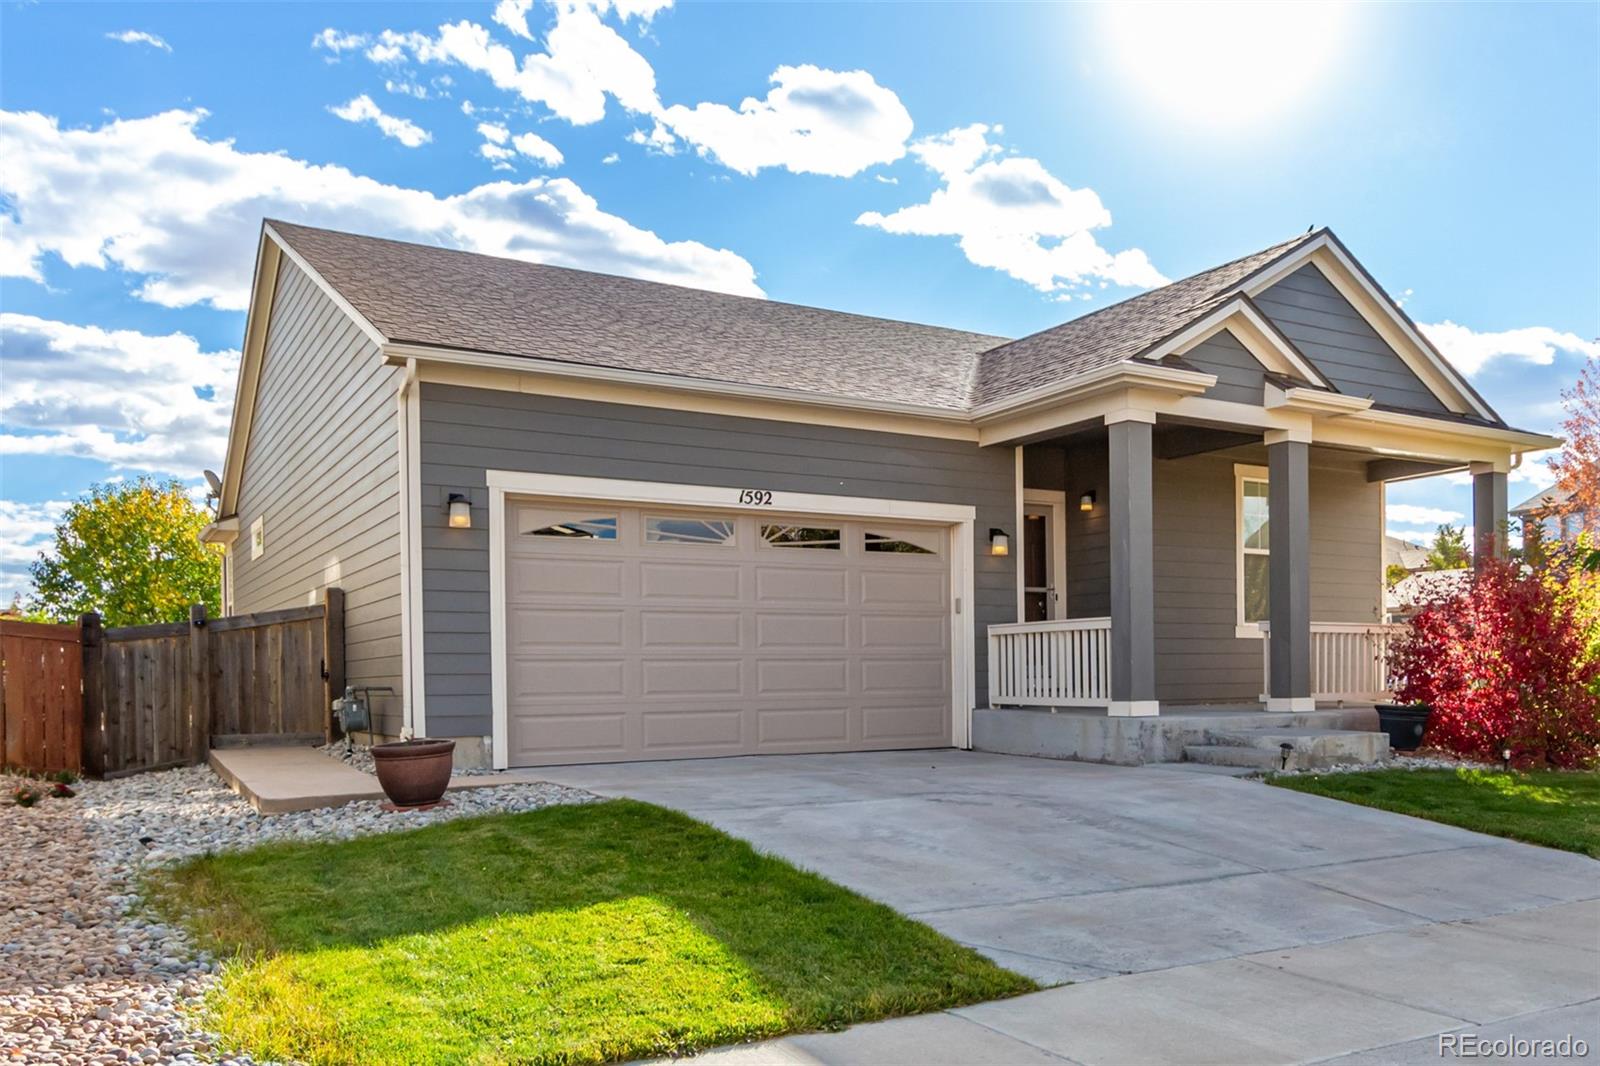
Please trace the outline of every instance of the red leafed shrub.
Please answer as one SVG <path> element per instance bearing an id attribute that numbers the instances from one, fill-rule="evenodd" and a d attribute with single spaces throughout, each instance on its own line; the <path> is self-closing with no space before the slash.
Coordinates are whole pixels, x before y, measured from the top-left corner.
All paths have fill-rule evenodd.
<path id="1" fill-rule="evenodd" d="M 1584 603 L 1594 592 L 1588 574 L 1565 578 L 1496 560 L 1486 565 L 1463 591 L 1430 604 L 1413 618 L 1410 631 L 1396 640 L 1390 661 L 1399 700 L 1433 707 L 1426 743 L 1466 756 L 1498 761 L 1507 747 L 1517 763 L 1586 768 L 1600 761 L 1600 659 L 1592 643 L 1594 616 Z M 1576 596 L 1572 582 L 1585 582 Z"/>

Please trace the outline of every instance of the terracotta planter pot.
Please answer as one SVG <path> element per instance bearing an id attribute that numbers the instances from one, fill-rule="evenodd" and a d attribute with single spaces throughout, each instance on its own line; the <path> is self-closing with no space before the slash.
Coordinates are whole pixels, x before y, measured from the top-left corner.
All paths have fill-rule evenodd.
<path id="1" fill-rule="evenodd" d="M 454 740 L 415 739 L 376 745 L 371 748 L 377 777 L 384 792 L 396 807 L 417 807 L 436 804 L 445 792 L 450 778 L 453 762 Z"/>

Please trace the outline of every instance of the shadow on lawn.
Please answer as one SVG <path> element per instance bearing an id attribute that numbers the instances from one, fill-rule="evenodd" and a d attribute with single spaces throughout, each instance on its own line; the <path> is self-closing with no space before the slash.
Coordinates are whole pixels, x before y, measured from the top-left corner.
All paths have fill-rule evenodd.
<path id="1" fill-rule="evenodd" d="M 631 801 L 610 802 L 458 821 L 413 831 L 327 844 L 284 844 L 192 861 L 151 885 L 155 899 L 214 948 L 246 957 L 232 968 L 213 1007 L 223 1033 L 253 1050 L 315 1061 L 516 1061 L 593 1062 L 686 1050 L 795 1030 L 822 1028 L 1019 994 L 1035 986 L 922 925 L 678 813 Z"/>

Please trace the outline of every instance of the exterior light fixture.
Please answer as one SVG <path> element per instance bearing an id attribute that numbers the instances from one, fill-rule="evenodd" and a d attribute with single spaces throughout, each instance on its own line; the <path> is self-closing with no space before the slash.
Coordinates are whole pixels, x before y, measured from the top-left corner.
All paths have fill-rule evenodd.
<path id="1" fill-rule="evenodd" d="M 994 556 L 1009 556 L 1009 536 L 1002 530 L 998 528 L 992 528 L 989 532 L 990 546 L 990 554 Z"/>
<path id="2" fill-rule="evenodd" d="M 1280 744 L 1280 769 L 1286 770 L 1288 761 L 1293 750 L 1293 744 L 1285 741 Z"/>
<path id="3" fill-rule="evenodd" d="M 1095 502 L 1095 494 L 1092 490 L 1082 494 L 1079 503 L 1079 510 L 1085 512 L 1092 512 Z"/>
<path id="4" fill-rule="evenodd" d="M 450 528 L 464 529 L 472 527 L 471 505 L 466 495 L 459 493 L 450 493 L 447 501 L 448 523 Z"/>
<path id="5" fill-rule="evenodd" d="M 1501 752 L 1504 770 L 1509 773 L 1511 760 L 1513 753 L 1511 747 L 1506 747 Z"/>

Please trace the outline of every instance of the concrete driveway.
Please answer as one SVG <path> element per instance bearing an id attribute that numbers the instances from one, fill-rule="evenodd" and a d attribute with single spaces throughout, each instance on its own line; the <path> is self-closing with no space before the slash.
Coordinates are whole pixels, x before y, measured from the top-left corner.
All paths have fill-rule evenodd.
<path id="1" fill-rule="evenodd" d="M 1019 999 L 712 1053 L 730 1062 L 1299 1062 L 1358 1055 L 1353 1061 L 1439 1061 L 1438 1033 L 1575 1035 L 1600 1059 L 1600 863 L 1589 859 L 1217 775 L 1152 768 L 1123 768 L 954 751 L 930 751 L 663 762 L 540 770 L 546 779 L 680 809 L 904 912 L 1043 984 L 1072 983 Z"/>

